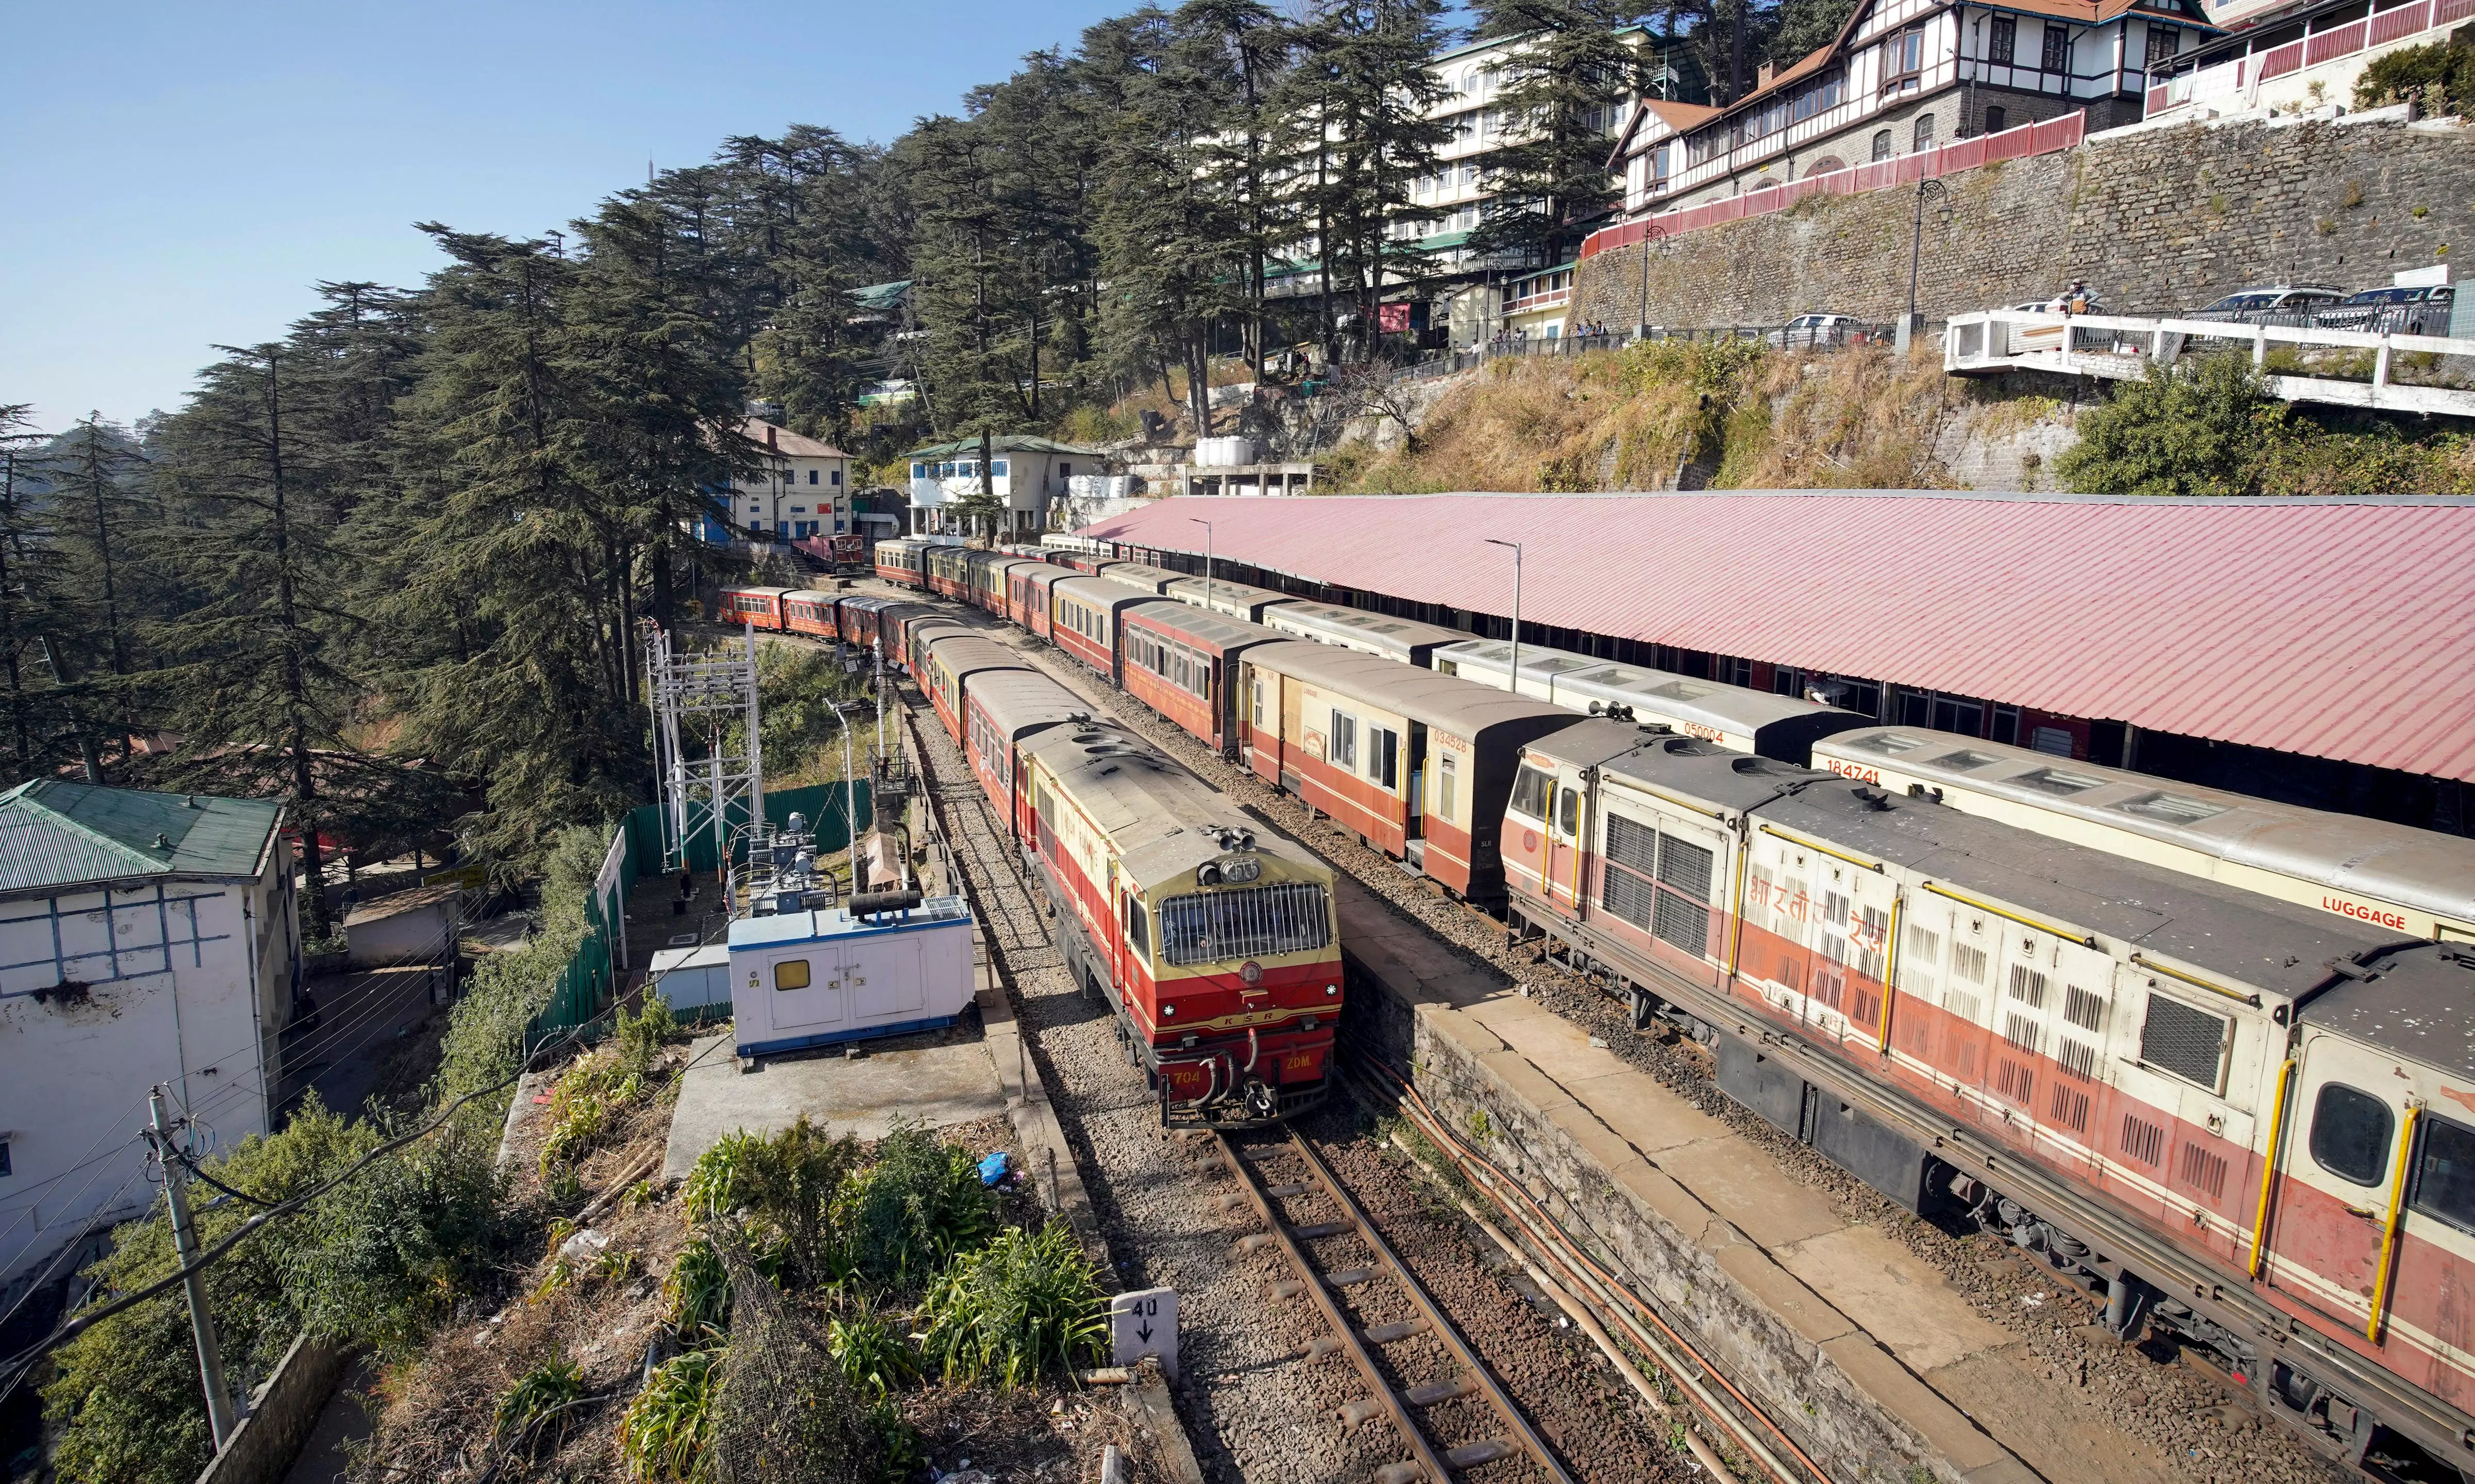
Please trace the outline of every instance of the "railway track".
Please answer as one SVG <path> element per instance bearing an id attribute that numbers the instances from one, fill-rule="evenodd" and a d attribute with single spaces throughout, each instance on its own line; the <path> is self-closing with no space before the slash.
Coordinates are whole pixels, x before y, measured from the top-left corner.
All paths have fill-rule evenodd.
<path id="1" fill-rule="evenodd" d="M 1259 1184 L 1220 1134 L 1167 1135 L 1150 1091 L 1117 1046 L 1114 1019 L 1073 985 L 1051 935 L 1047 904 L 962 757 L 930 710 L 905 693 L 909 735 L 941 836 L 987 934 L 993 965 L 1041 1070 L 1092 1202 L 1119 1284 L 1177 1288 L 1184 1334 L 1178 1407 L 1207 1476 L 1216 1481 L 1332 1481 L 1594 1484 L 1686 1476 L 1691 1470 L 1658 1422 L 1605 1365 L 1515 1290 L 1453 1229 L 1436 1226 L 1412 1174 L 1383 1157 L 1352 1104 L 1338 1103 L 1314 1114 L 1311 1139 L 1266 1143 L 1283 1173 Z M 1333 1348 L 1307 1356 L 1287 1320 L 1311 1289 L 1332 1304 L 1313 1338 L 1360 1344 L 1386 1326 L 1412 1325 L 1367 1354 L 1365 1399 L 1336 1396 Z M 1309 1267 L 1303 1275 L 1258 1244 L 1231 1244 L 1286 1230 Z M 1363 1282 L 1326 1284 L 1372 1262 L 1387 1276 Z M 1292 1217 L 1314 1229 L 1344 1222 L 1347 1229 L 1298 1237 Z M 1408 1462 L 1420 1472 L 1385 1472 Z"/>
<path id="2" fill-rule="evenodd" d="M 1010 626 L 988 622 L 992 635 L 1020 650 L 1029 663 L 1160 747 L 1204 781 L 1412 917 L 1468 960 L 1505 977 L 1728 1126 L 1805 1183 L 1821 1190 L 1940 1270 L 1988 1318 L 2009 1328 L 2056 1380 L 2078 1376 L 2078 1388 L 2092 1398 L 2109 1393 L 2137 1399 L 2125 1430 L 2194 1464 L 2197 1477 L 2249 1481 L 2327 1479 L 2328 1469 L 2294 1439 L 2250 1419 L 2201 1370 L 2170 1364 L 2172 1353 L 2120 1347 L 2039 1316 L 2053 1280 L 2035 1267 L 2019 1268 L 2003 1244 L 1916 1220 L 1721 1093 L 1708 1057 L 1691 1042 L 1636 1032 L 1628 1009 L 1589 974 L 1549 956 L 1541 943 L 1513 943 L 1501 921 L 1437 892 L 1388 859 L 1227 761 L 1072 657 Z M 943 602 L 971 622 L 983 617 L 959 603 L 913 594 L 914 600 Z"/>
<path id="3" fill-rule="evenodd" d="M 1240 1144 L 1218 1132 L 1209 1135 L 1214 1151 L 1241 1188 L 1222 1201 L 1225 1207 L 1251 1208 L 1266 1229 L 1238 1239 L 1241 1253 L 1265 1245 L 1277 1248 L 1297 1277 L 1272 1285 L 1274 1300 L 1306 1297 L 1321 1316 L 1327 1332 L 1301 1346 L 1300 1357 L 1313 1363 L 1336 1353 L 1346 1356 L 1374 1396 L 1339 1406 L 1339 1421 L 1354 1428 L 1385 1417 L 1409 1456 L 1376 1468 L 1375 1484 L 1409 1484 L 1421 1479 L 1440 1484 L 1456 1472 L 1525 1454 L 1551 1484 L 1575 1484 L 1572 1476 L 1444 1313 L 1303 1136 L 1292 1129 L 1286 1138 Z M 1392 1347 L 1420 1336 L 1431 1337 L 1446 1354 L 1445 1374 L 1415 1383 L 1396 1383 L 1408 1358 L 1393 1359 Z M 1367 1325 L 1355 1313 L 1357 1290 L 1378 1282 L 1390 1284 L 1415 1312 L 1404 1319 Z M 1451 1416 L 1446 1405 L 1472 1397 L 1482 1399 L 1500 1425 L 1456 1447 L 1449 1437 L 1470 1430 L 1471 1418 Z M 1369 1253 L 1377 1265 L 1336 1268 L 1322 1254 L 1335 1246 Z M 1293 1220 L 1292 1205 L 1329 1205 L 1337 1219 L 1304 1223 Z M 1308 1178 L 1272 1182 L 1263 1173 L 1272 1165 L 1293 1165 Z"/>

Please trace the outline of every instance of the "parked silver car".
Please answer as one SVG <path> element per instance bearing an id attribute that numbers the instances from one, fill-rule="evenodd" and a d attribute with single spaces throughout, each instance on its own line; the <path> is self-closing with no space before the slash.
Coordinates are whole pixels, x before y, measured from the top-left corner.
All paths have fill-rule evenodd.
<path id="1" fill-rule="evenodd" d="M 2324 284 L 2278 284 L 2246 289 L 2227 296 L 2183 317 L 2196 320 L 2308 327 L 2316 323 L 2312 316 L 2347 299 L 2346 290 Z"/>
<path id="2" fill-rule="evenodd" d="M 1767 332 L 1764 338 L 1769 345 L 1778 348 L 1830 348 L 1866 343 L 1870 328 L 1850 315 L 1827 313 L 1809 313 L 1793 318 L 1785 327 Z"/>

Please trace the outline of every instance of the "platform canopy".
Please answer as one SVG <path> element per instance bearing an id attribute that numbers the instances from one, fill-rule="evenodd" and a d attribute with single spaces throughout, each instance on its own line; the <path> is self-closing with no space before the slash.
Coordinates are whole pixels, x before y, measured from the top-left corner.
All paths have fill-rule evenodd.
<path id="1" fill-rule="evenodd" d="M 1208 519 L 1217 559 L 1401 599 L 1504 617 L 1512 609 L 1513 553 L 1487 539 L 1522 543 L 1524 620 L 2453 780 L 2475 780 L 2475 500 L 2448 497 L 2169 499 L 1936 492 L 1745 491 L 1556 496 L 1486 494 L 1166 499 L 1084 528 L 1085 537 L 1201 556 Z"/>

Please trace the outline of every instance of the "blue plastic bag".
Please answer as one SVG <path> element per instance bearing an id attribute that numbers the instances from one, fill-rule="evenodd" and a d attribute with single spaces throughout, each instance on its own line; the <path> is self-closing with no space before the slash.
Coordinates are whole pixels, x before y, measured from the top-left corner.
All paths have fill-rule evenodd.
<path id="1" fill-rule="evenodd" d="M 986 1156 L 978 1164 L 978 1172 L 984 1185 L 994 1186 L 1002 1181 L 1008 1172 L 1009 1156 L 1003 1150 Z"/>

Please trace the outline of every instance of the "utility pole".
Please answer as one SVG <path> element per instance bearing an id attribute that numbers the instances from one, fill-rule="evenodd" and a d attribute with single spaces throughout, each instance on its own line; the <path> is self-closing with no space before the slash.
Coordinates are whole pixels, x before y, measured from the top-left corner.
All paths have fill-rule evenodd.
<path id="1" fill-rule="evenodd" d="M 212 1437 L 218 1451 L 228 1443 L 237 1424 L 226 1381 L 204 1276 L 193 1272 L 184 1280 Z M 173 1149 L 164 1085 L 158 1083 L 151 1092 L 152 1127 L 150 1137 L 161 1165 L 177 1256 L 184 1269 L 193 1262 L 199 1250 L 185 1197 L 186 1167 L 182 1155 Z"/>

